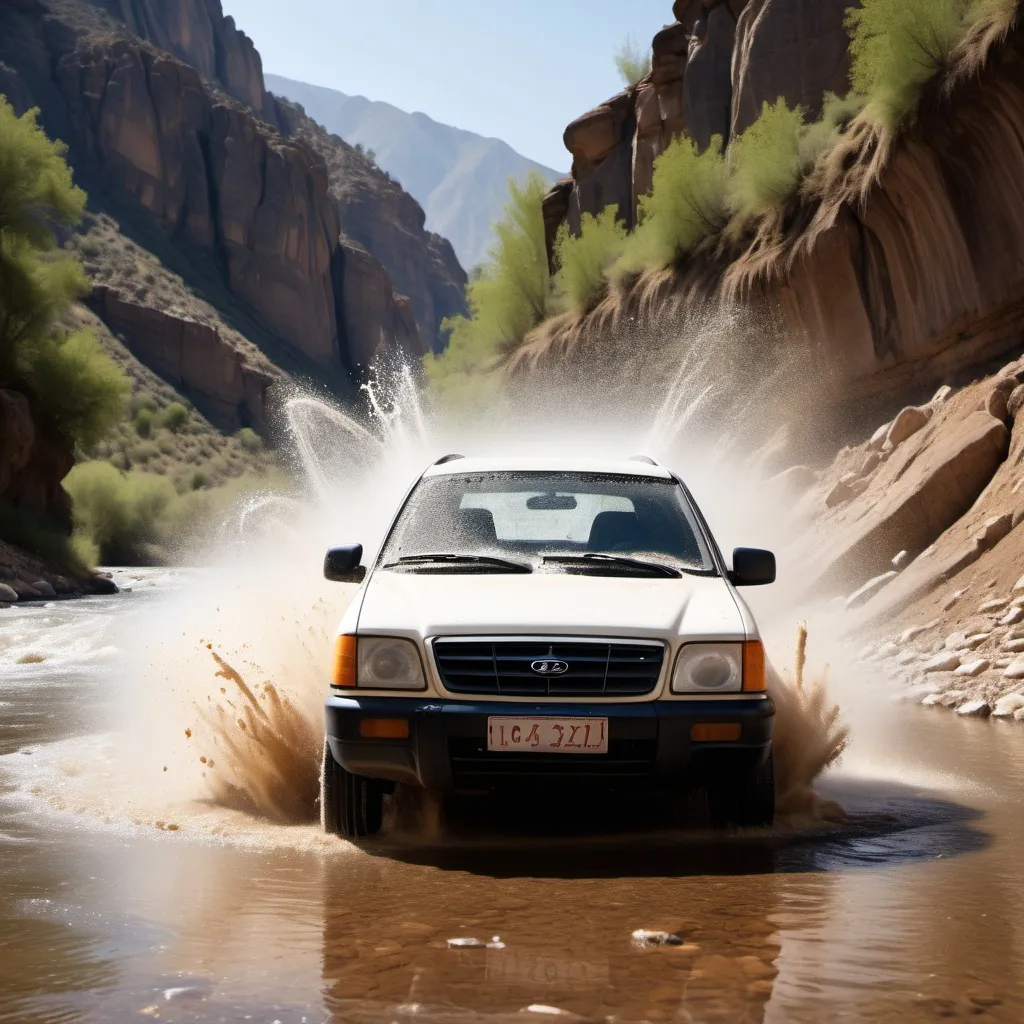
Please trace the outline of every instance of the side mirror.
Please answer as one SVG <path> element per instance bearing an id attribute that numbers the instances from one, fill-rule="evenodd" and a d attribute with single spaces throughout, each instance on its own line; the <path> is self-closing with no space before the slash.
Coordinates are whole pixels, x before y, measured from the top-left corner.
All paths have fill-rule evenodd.
<path id="1" fill-rule="evenodd" d="M 360 564 L 363 556 L 363 545 L 358 544 L 331 548 L 325 556 L 323 572 L 326 579 L 336 582 L 360 584 L 364 581 L 367 571 L 366 567 Z"/>
<path id="2" fill-rule="evenodd" d="M 755 586 L 773 584 L 776 579 L 776 559 L 773 553 L 766 550 L 751 548 L 736 548 L 733 553 L 733 568 L 729 575 L 731 582 L 736 586 Z"/>

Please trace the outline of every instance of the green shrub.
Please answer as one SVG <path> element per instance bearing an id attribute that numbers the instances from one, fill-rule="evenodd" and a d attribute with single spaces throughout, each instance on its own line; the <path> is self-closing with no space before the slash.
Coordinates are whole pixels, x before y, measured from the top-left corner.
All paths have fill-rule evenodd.
<path id="1" fill-rule="evenodd" d="M 190 486 L 191 490 L 196 491 L 209 488 L 212 484 L 212 480 L 207 472 L 200 470 L 192 474 L 190 482 Z"/>
<path id="2" fill-rule="evenodd" d="M 622 256 L 628 235 L 625 226 L 617 219 L 618 207 L 612 204 L 596 217 L 585 213 L 581 220 L 581 233 L 578 237 L 571 234 L 565 222 L 559 230 L 555 248 L 555 261 L 558 267 L 553 283 L 557 298 L 564 307 L 581 314 L 589 310 L 605 285 L 608 271 Z"/>
<path id="3" fill-rule="evenodd" d="M 628 36 L 615 54 L 615 62 L 616 68 L 625 85 L 629 88 L 633 88 L 645 77 L 650 73 L 652 65 L 651 53 L 642 51 L 632 36 Z"/>
<path id="4" fill-rule="evenodd" d="M 26 344 L 19 356 L 23 377 L 29 384 L 38 404 L 64 434 L 88 450 L 123 419 L 131 382 L 91 333 L 83 330 L 64 338 L 53 335 L 39 339 L 33 344 Z"/>
<path id="5" fill-rule="evenodd" d="M 174 402 L 166 407 L 161 416 L 161 422 L 162 426 L 174 433 L 179 433 L 185 428 L 189 421 L 189 412 L 186 406 L 178 402 Z"/>
<path id="6" fill-rule="evenodd" d="M 481 372 L 501 356 L 510 353 L 520 346 L 526 334 L 546 317 L 552 301 L 542 204 L 547 187 L 539 173 L 531 172 L 522 187 L 510 178 L 510 199 L 502 219 L 494 225 L 495 242 L 489 252 L 489 261 L 467 285 L 468 316 L 449 318 L 443 325 L 449 336 L 448 348 L 440 357 L 429 354 L 424 358 L 428 381 L 435 392 L 456 392 L 468 376 Z"/>
<path id="7" fill-rule="evenodd" d="M 786 202 L 795 191 L 801 178 L 800 141 L 805 127 L 804 108 L 790 109 L 781 96 L 775 104 L 764 103 L 759 118 L 734 140 L 729 150 L 730 176 L 728 194 L 728 203 L 731 211 L 743 218 L 764 214 Z"/>
<path id="8" fill-rule="evenodd" d="M 652 193 L 641 197 L 639 205 L 639 226 L 628 241 L 623 257 L 615 268 L 617 273 L 637 272 L 645 267 L 667 267 L 693 249 L 704 238 L 721 230 L 728 218 L 726 199 L 728 177 L 722 153 L 722 138 L 714 135 L 708 148 L 702 153 L 693 140 L 683 137 L 674 140 L 654 163 Z"/>
<path id="9" fill-rule="evenodd" d="M 7 541 L 39 557 L 53 566 L 73 575 L 78 575 L 86 571 L 87 566 L 96 563 L 91 559 L 82 557 L 82 553 L 73 545 L 71 540 L 60 526 L 22 508 L 13 506 L 5 502 L 0 502 L 0 535 Z"/>
<path id="10" fill-rule="evenodd" d="M 842 98 L 831 92 L 826 92 L 823 97 L 822 114 L 818 121 L 806 125 L 798 142 L 799 162 L 802 172 L 807 172 L 814 166 L 820 156 L 838 141 L 841 130 L 864 108 L 865 98 L 856 93 L 851 93 Z"/>
<path id="11" fill-rule="evenodd" d="M 135 430 L 139 437 L 147 439 L 151 437 L 155 420 L 154 412 L 147 408 L 142 408 L 135 414 L 134 425 Z"/>
<path id="12" fill-rule="evenodd" d="M 851 7 L 846 16 L 852 58 L 851 81 L 854 90 L 866 96 L 877 116 L 892 128 L 913 113 L 925 86 L 933 77 L 949 65 L 952 52 L 965 34 L 969 19 L 979 4 L 970 0 L 863 0 L 860 7 Z M 981 0 L 991 5 L 992 0 Z"/>

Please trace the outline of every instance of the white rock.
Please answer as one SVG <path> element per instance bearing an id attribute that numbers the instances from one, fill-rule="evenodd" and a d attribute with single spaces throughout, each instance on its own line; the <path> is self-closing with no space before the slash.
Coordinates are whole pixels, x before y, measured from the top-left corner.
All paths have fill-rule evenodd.
<path id="1" fill-rule="evenodd" d="M 1008 665 L 1003 671 L 1003 676 L 1012 679 L 1019 679 L 1024 678 L 1024 658 L 1017 658 Z"/>
<path id="2" fill-rule="evenodd" d="M 1008 657 L 999 657 L 994 660 L 994 666 L 1000 670 L 1005 669 L 1012 663 L 1013 659 Z"/>
<path id="3" fill-rule="evenodd" d="M 479 939 L 470 937 L 457 937 L 446 940 L 448 948 L 487 948 L 488 944 Z"/>
<path id="4" fill-rule="evenodd" d="M 988 670 L 991 666 L 991 662 L 987 659 L 978 659 L 978 660 L 967 662 L 960 665 L 955 671 L 955 675 L 973 678 Z"/>
<path id="5" fill-rule="evenodd" d="M 1013 716 L 1014 720 L 1020 722 L 1024 722 L 1024 707 L 1015 712 Z"/>
<path id="6" fill-rule="evenodd" d="M 921 626 L 913 626 L 904 630 L 899 637 L 899 642 L 903 644 L 908 643 L 924 632 L 925 632 L 927 627 Z"/>
<path id="7" fill-rule="evenodd" d="M 893 579 L 898 575 L 894 570 L 873 578 L 847 598 L 846 607 L 852 609 L 864 604 L 879 592 Z"/>
<path id="8" fill-rule="evenodd" d="M 894 449 L 927 424 L 932 414 L 932 408 L 920 408 L 911 406 L 903 409 L 893 421 L 886 435 L 885 442 Z"/>
<path id="9" fill-rule="evenodd" d="M 1024 709 L 1024 695 L 1015 692 L 1005 695 L 997 700 L 993 713 L 993 717 L 1006 718 L 1012 718 L 1017 710 Z"/>
<path id="10" fill-rule="evenodd" d="M 946 601 L 943 606 L 943 611 L 949 611 L 957 602 L 969 588 L 963 588 L 953 592 Z"/>
<path id="11" fill-rule="evenodd" d="M 1023 576 L 1015 583 L 1013 590 L 1018 591 L 1024 590 L 1024 576 Z"/>
<path id="12" fill-rule="evenodd" d="M 978 609 L 980 613 L 987 613 L 1002 610 L 1009 602 L 1009 598 L 996 598 L 985 601 L 981 604 Z"/>
<path id="13" fill-rule="evenodd" d="M 943 385 L 938 389 L 933 397 L 930 401 L 929 405 L 938 405 L 944 403 L 954 391 L 950 385 Z"/>
<path id="14" fill-rule="evenodd" d="M 901 653 L 896 660 L 898 665 L 908 665 L 918 660 L 920 656 L 916 651 L 908 650 Z"/>
<path id="15" fill-rule="evenodd" d="M 980 646 L 992 637 L 992 632 L 982 632 L 974 634 L 968 636 L 964 646 L 968 649 L 973 650 Z"/>
<path id="16" fill-rule="evenodd" d="M 12 588 L 5 584 L 0 584 L 0 602 L 11 603 L 16 603 L 19 599 L 19 594 Z"/>
<path id="17" fill-rule="evenodd" d="M 1012 626 L 1024 621 L 1024 608 L 1017 606 L 1010 607 L 1005 615 L 999 620 L 999 624 L 1005 626 Z"/>
<path id="18" fill-rule="evenodd" d="M 651 931 L 639 928 L 632 933 L 632 939 L 635 944 L 641 946 L 667 946 L 682 945 L 682 940 L 678 935 L 662 931 Z"/>
<path id="19" fill-rule="evenodd" d="M 955 710 L 958 715 L 969 717 L 988 717 L 992 712 L 992 707 L 985 700 L 972 700 L 962 705 Z"/>
<path id="20" fill-rule="evenodd" d="M 1012 639 L 1002 643 L 1002 650 L 1013 654 L 1020 653 L 1024 653 L 1024 639 Z"/>
<path id="21" fill-rule="evenodd" d="M 891 563 L 894 570 L 899 571 L 903 569 L 910 559 L 907 550 L 900 551 L 893 559 Z"/>
<path id="22" fill-rule="evenodd" d="M 524 1008 L 522 1012 L 554 1016 L 571 1016 L 570 1012 L 545 1004 L 532 1004 Z"/>
<path id="23" fill-rule="evenodd" d="M 927 706 L 940 706 L 942 701 L 942 695 L 938 693 L 934 692 L 927 695 L 921 702 L 922 705 Z"/>
<path id="24" fill-rule="evenodd" d="M 948 650 L 954 650 L 965 647 L 967 641 L 967 637 L 965 633 L 961 632 L 955 632 L 946 637 L 944 643 L 944 647 Z"/>
<path id="25" fill-rule="evenodd" d="M 952 672 L 960 666 L 961 660 L 959 656 L 952 652 L 941 652 L 925 662 L 921 669 L 925 673 L 945 671 Z"/>
<path id="26" fill-rule="evenodd" d="M 884 443 L 891 424 L 887 422 L 883 424 L 876 430 L 867 444 L 867 450 L 872 451 L 880 449 Z"/>

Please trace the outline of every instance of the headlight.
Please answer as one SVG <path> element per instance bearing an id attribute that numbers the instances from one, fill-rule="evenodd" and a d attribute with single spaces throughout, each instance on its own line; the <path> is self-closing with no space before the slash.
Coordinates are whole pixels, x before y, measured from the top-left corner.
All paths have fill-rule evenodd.
<path id="1" fill-rule="evenodd" d="M 715 693 L 738 692 L 743 689 L 743 643 L 692 643 L 682 647 L 678 655 L 671 685 L 672 693 Z"/>
<path id="2" fill-rule="evenodd" d="M 357 680 L 360 687 L 384 689 L 425 689 L 425 680 L 417 647 L 413 642 L 404 639 L 383 637 L 362 637 L 358 637 L 357 661 Z"/>

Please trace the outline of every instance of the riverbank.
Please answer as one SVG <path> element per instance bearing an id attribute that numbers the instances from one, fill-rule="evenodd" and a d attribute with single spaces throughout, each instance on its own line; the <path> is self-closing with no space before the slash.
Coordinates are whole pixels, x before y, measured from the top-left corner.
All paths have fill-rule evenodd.
<path id="1" fill-rule="evenodd" d="M 43 601 L 76 597 L 115 594 L 118 588 L 109 575 L 97 572 L 81 577 L 57 570 L 42 559 L 0 539 L 0 607 L 22 602 Z"/>

